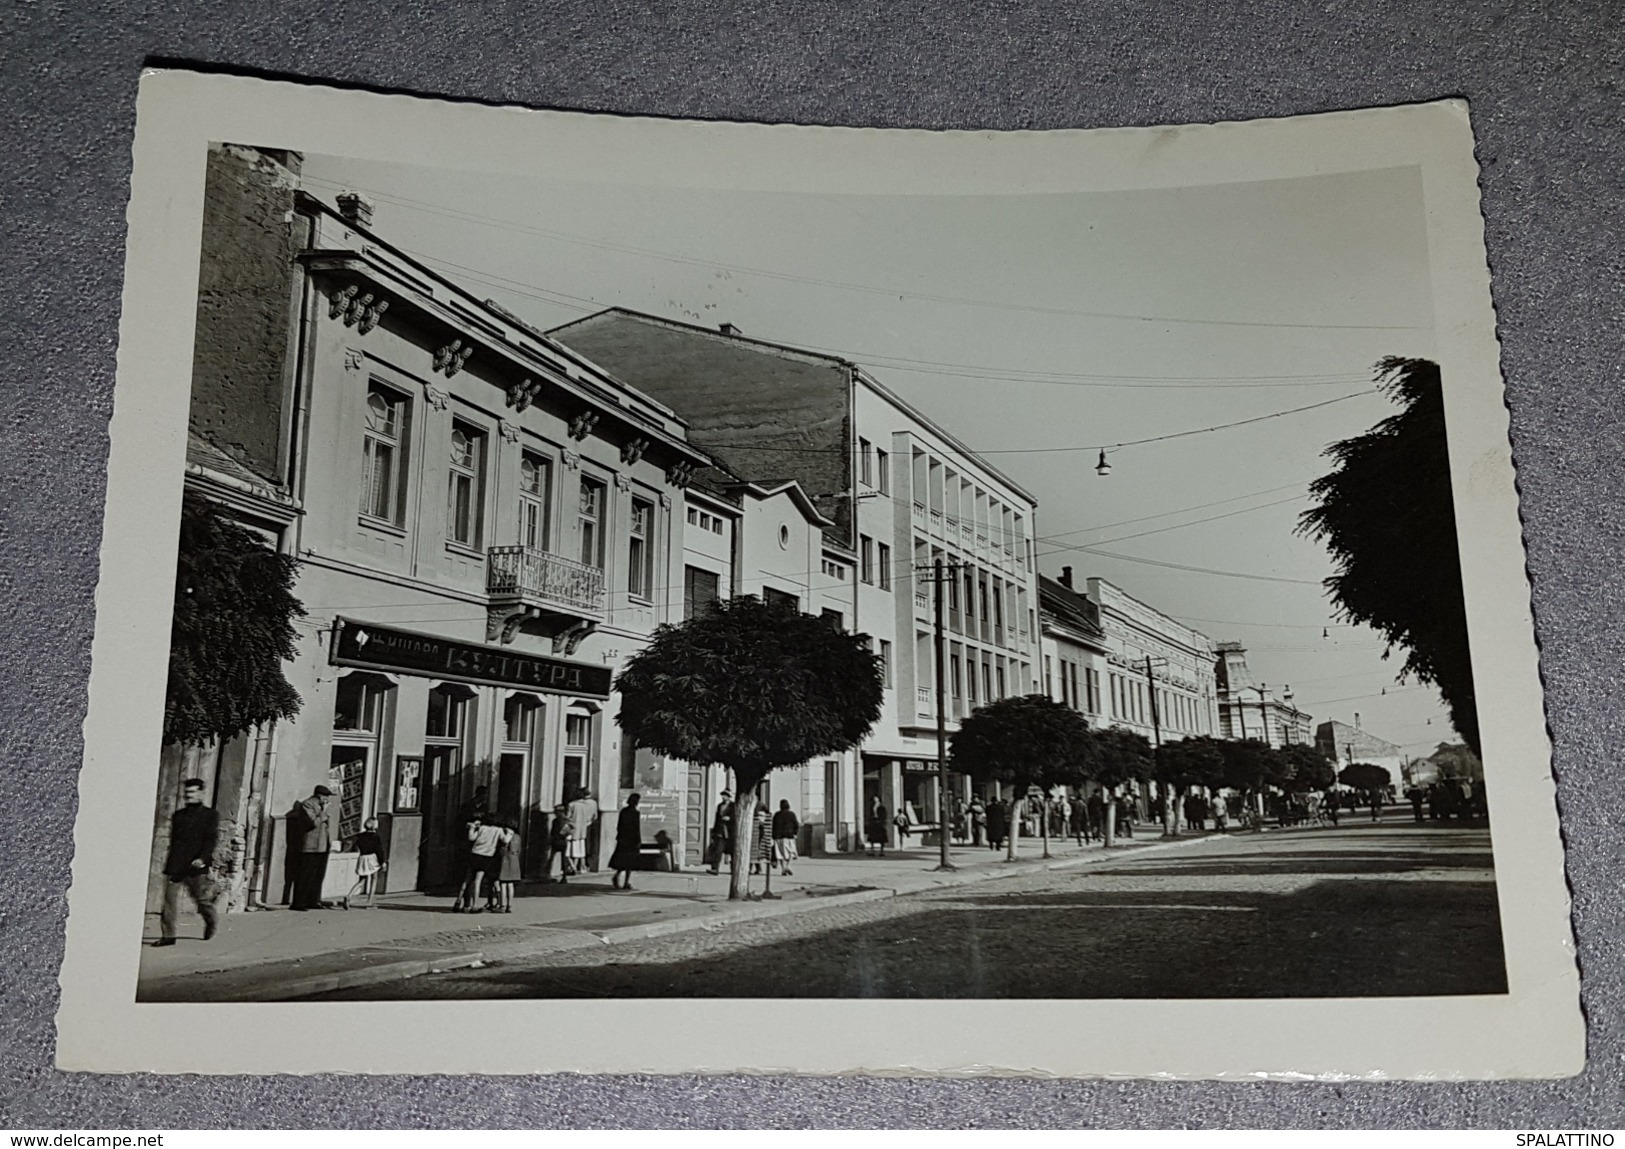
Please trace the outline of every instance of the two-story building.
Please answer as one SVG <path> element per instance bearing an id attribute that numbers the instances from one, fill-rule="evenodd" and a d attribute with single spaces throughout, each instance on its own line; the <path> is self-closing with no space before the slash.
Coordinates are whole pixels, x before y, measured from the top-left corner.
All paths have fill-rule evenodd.
<path id="1" fill-rule="evenodd" d="M 1197 735 L 1214 735 L 1218 730 L 1214 646 L 1206 635 L 1166 615 L 1102 578 L 1089 578 L 1087 596 L 1096 605 L 1106 642 L 1106 663 L 1103 701 L 1105 725 L 1125 727 L 1154 740 L 1171 741 Z"/>
<path id="2" fill-rule="evenodd" d="M 844 588 L 848 627 L 870 636 L 886 667 L 884 713 L 848 774 L 832 787 L 827 842 L 834 849 L 860 848 L 861 811 L 876 799 L 921 827 L 936 824 L 945 802 L 937 780 L 933 583 L 925 575 L 940 560 L 945 568 L 945 709 L 950 732 L 961 717 L 983 702 L 1033 691 L 1039 642 L 1037 577 L 1031 550 L 1037 503 L 1030 495 L 854 362 L 744 336 L 728 324 L 714 330 L 614 308 L 557 329 L 550 335 L 676 410 L 688 425 L 689 437 L 736 473 L 768 488 L 794 479 L 827 521 L 823 543 L 855 558 L 856 577 Z M 955 777 L 952 797 L 969 797 L 968 781 Z"/>

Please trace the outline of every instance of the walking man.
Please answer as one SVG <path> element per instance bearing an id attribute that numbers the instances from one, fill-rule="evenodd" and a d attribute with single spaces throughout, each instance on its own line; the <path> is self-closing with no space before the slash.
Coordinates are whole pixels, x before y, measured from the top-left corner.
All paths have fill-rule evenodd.
<path id="1" fill-rule="evenodd" d="M 291 908 L 300 911 L 323 908 L 322 893 L 333 836 L 330 808 L 331 790 L 324 785 L 317 785 L 311 796 L 297 805 L 290 817 L 290 845 L 298 854 Z"/>
<path id="2" fill-rule="evenodd" d="M 792 873 L 791 865 L 797 858 L 797 839 L 800 827 L 798 818 L 791 809 L 788 800 L 781 799 L 779 809 L 773 816 L 771 826 L 774 860 L 779 866 L 783 875 L 788 876 Z"/>
<path id="3" fill-rule="evenodd" d="M 717 875 L 724 861 L 731 858 L 733 850 L 733 805 L 731 792 L 725 789 L 721 793 L 712 824 L 708 849 L 709 859 L 709 874 Z"/>
<path id="4" fill-rule="evenodd" d="M 204 940 L 211 940 L 217 930 L 217 916 L 209 874 L 218 838 L 218 814 L 203 803 L 204 782 L 194 778 L 183 782 L 183 805 L 172 814 L 169 844 L 164 867 L 164 898 L 160 917 L 161 935 L 156 946 L 175 945 L 182 890 L 190 894 L 204 921 Z"/>

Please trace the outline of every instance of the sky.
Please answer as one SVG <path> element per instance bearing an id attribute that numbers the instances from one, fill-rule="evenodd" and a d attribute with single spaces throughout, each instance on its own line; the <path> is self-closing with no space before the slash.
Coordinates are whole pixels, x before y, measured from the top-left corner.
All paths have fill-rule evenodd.
<path id="1" fill-rule="evenodd" d="M 1420 173 L 1403 168 L 1254 183 L 1103 193 L 977 196 L 811 195 L 539 180 L 307 155 L 306 187 L 325 202 L 347 188 L 371 197 L 377 234 L 545 330 L 612 305 L 710 326 L 730 322 L 748 336 L 833 352 L 853 359 L 1036 496 L 1039 569 L 1102 577 L 1217 640 L 1243 643 L 1255 681 L 1291 689 L 1314 719 L 1352 721 L 1420 756 L 1457 737 L 1433 688 L 1395 683 L 1403 651 L 1383 661 L 1384 642 L 1370 629 L 1339 624 L 1321 583 L 1334 569 L 1322 545 L 1293 533 L 1311 481 L 1331 468 L 1322 451 L 1395 411 L 1373 386 L 1373 364 L 1384 355 L 1436 356 Z M 1094 473 L 1102 447 L 1113 468 L 1106 478 Z M 1254 418 L 1243 426 L 1178 436 Z"/>

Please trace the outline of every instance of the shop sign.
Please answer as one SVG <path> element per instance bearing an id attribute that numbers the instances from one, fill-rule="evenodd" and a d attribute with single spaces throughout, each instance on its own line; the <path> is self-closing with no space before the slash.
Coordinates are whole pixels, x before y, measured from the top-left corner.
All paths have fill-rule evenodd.
<path id="1" fill-rule="evenodd" d="M 407 674 L 472 684 L 535 690 L 607 701 L 612 679 L 611 668 L 516 652 L 498 647 L 460 641 L 340 618 L 334 621 L 329 660 L 332 665 Z"/>

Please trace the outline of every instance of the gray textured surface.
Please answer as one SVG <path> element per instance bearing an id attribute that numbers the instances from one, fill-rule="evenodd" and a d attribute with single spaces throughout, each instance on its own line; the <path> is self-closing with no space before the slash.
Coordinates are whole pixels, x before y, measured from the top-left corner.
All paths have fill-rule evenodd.
<path id="1" fill-rule="evenodd" d="M 404 3 L 21 3 L 0 16 L 4 85 L 0 339 L 4 410 L 0 494 L 0 868 L 0 1126 L 375 1125 L 930 1125 L 1617 1126 L 1625 1115 L 1621 892 L 1614 875 L 1625 805 L 1611 753 L 1625 731 L 1620 652 L 1625 643 L 1625 567 L 1622 557 L 1625 264 L 1620 86 L 1625 40 L 1617 3 L 1329 3 L 1106 0 L 1096 4 L 862 5 L 816 0 L 658 6 L 625 2 L 479 5 Z M 162 56 L 471 99 L 662 115 L 914 127 L 1051 128 L 1248 118 L 1461 96 L 1472 101 L 1500 326 L 1590 1025 L 1590 1068 L 1577 1080 L 1544 1084 L 1359 1086 L 782 1079 L 225 1079 L 65 1076 L 50 1069 L 61 948 L 113 378 L 136 77 L 145 57 Z M 252 1038 L 208 1031 L 200 1043 Z"/>

